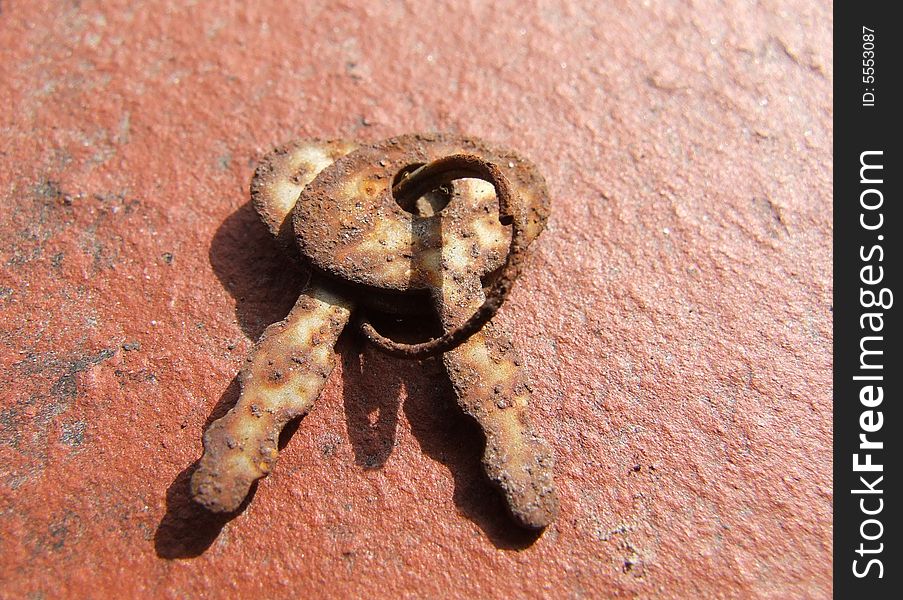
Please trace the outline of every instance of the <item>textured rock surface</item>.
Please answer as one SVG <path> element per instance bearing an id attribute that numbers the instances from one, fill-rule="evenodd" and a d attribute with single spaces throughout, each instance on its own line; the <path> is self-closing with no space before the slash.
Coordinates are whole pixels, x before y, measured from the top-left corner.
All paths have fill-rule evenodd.
<path id="1" fill-rule="evenodd" d="M 578 6 L 464 3 L 456 7 L 425 3 L 131 2 L 3 0 L 0 5 L 0 426 L 0 597 L 153 596 L 287 596 L 316 588 L 330 596 L 401 595 L 617 597 L 827 597 L 831 591 L 831 151 L 832 17 L 828 2 L 695 3 L 633 2 Z M 459 414 L 437 362 L 417 366 L 358 349 L 350 336 L 340 342 L 341 360 L 314 411 L 306 417 L 246 509 L 231 521 L 203 514 L 185 496 L 204 427 L 237 399 L 236 375 L 256 336 L 288 312 L 304 279 L 284 260 L 248 206 L 253 162 L 274 145 L 302 135 L 372 140 L 413 130 L 449 130 L 485 137 L 515 148 L 539 164 L 555 199 L 551 223 L 499 320 L 510 328 L 532 371 L 538 425 L 556 448 L 561 518 L 536 541 L 512 532 L 500 501 L 479 473 L 479 431 Z"/>

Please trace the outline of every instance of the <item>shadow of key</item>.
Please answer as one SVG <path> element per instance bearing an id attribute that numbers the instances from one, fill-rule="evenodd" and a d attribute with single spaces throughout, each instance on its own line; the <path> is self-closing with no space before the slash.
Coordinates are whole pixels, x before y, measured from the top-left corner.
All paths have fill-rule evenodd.
<path id="1" fill-rule="evenodd" d="M 255 343 L 267 326 L 284 318 L 309 280 L 309 272 L 286 254 L 269 232 L 254 210 L 251 203 L 247 202 L 226 218 L 217 230 L 211 242 L 209 253 L 209 261 L 217 277 L 235 301 L 235 314 L 244 334 Z"/>
<path id="2" fill-rule="evenodd" d="M 256 485 L 238 510 L 232 513 L 212 513 L 193 501 L 190 490 L 191 476 L 198 465 L 197 460 L 178 474 L 166 493 L 166 512 L 156 531 L 154 539 L 156 552 L 158 557 L 170 559 L 183 558 L 193 558 L 201 555 L 211 546 L 227 523 L 239 515 L 247 508 L 256 490 Z M 237 375 L 222 395 L 204 425 L 204 431 L 217 419 L 226 413 L 236 403 L 240 390 L 239 380 Z"/>
<path id="3" fill-rule="evenodd" d="M 379 469 L 383 467 L 391 454 L 395 444 L 402 380 L 397 368 L 386 355 L 377 355 L 363 348 L 357 339 L 346 339 L 354 334 L 345 338 L 340 346 L 342 356 L 343 402 L 348 434 L 354 454 L 356 464 L 366 469 Z"/>

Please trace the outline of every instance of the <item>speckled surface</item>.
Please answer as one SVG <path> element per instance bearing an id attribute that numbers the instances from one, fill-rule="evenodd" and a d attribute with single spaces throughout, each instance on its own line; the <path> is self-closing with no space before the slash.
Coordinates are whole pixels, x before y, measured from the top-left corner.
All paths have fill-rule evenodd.
<path id="1" fill-rule="evenodd" d="M 0 6 L 0 487 L 0 596 L 10 598 L 97 597 L 290 597 L 315 591 L 332 597 L 828 597 L 831 592 L 831 283 L 832 17 L 829 2 L 554 4 L 310 3 L 250 2 L 1 1 Z M 187 500 L 189 474 L 200 454 L 202 429 L 237 399 L 236 375 L 256 336 L 289 310 L 304 279 L 281 254 L 249 207 L 248 185 L 255 161 L 274 145 L 299 136 L 372 140 L 414 130 L 466 132 L 512 147 L 538 163 L 555 202 L 551 220 L 498 322 L 510 329 L 532 373 L 537 424 L 555 447 L 561 510 L 557 523 L 536 540 L 515 532 L 479 469 L 480 435 L 458 410 L 439 364 L 398 361 L 340 339 L 340 361 L 313 412 L 303 420 L 251 502 L 233 520 L 206 515 Z"/>

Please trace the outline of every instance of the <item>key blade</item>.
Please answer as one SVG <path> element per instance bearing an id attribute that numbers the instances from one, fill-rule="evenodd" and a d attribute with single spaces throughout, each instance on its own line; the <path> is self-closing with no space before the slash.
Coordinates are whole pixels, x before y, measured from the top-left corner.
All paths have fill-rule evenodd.
<path id="1" fill-rule="evenodd" d="M 443 361 L 457 395 L 459 406 L 477 421 L 486 436 L 483 464 L 487 475 L 502 491 L 511 514 L 521 526 L 531 529 L 543 529 L 557 517 L 558 501 L 553 481 L 554 455 L 552 448 L 533 426 L 529 413 L 531 390 L 522 361 L 510 339 L 491 322 L 456 349 L 444 354 Z M 434 298 L 444 327 L 448 330 L 466 319 L 474 308 L 482 303 L 483 295 L 479 280 L 463 278 L 446 271 L 442 287 L 434 291 Z"/>
<path id="2" fill-rule="evenodd" d="M 279 434 L 289 421 L 309 412 L 335 365 L 334 346 L 349 318 L 352 307 L 350 303 L 324 287 L 314 284 L 302 293 L 294 308 L 284 320 L 268 327 L 257 344 L 240 376 L 242 390 L 238 402 L 229 412 L 210 426 L 204 435 L 204 453 L 191 481 L 191 490 L 194 500 L 214 512 L 233 512 L 240 506 L 254 482 L 270 473 L 277 459 Z"/>

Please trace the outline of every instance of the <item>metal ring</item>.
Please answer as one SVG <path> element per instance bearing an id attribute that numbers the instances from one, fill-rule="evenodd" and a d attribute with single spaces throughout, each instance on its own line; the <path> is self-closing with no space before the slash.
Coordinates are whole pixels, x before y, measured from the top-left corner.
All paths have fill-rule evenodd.
<path id="1" fill-rule="evenodd" d="M 439 337 L 417 344 L 407 344 L 396 342 L 379 334 L 365 316 L 359 317 L 359 328 L 365 339 L 390 355 L 408 358 L 424 358 L 449 351 L 457 347 L 478 331 L 494 316 L 509 294 L 514 282 L 520 274 L 527 244 L 525 218 L 520 206 L 512 201 L 515 196 L 507 179 L 498 166 L 475 155 L 467 154 L 457 154 L 438 159 L 419 168 L 394 186 L 393 193 L 396 197 L 416 198 L 456 179 L 467 178 L 477 178 L 492 184 L 499 204 L 500 222 L 504 225 L 512 224 L 512 235 L 506 260 L 494 282 L 487 292 L 485 301 L 468 320 Z"/>

